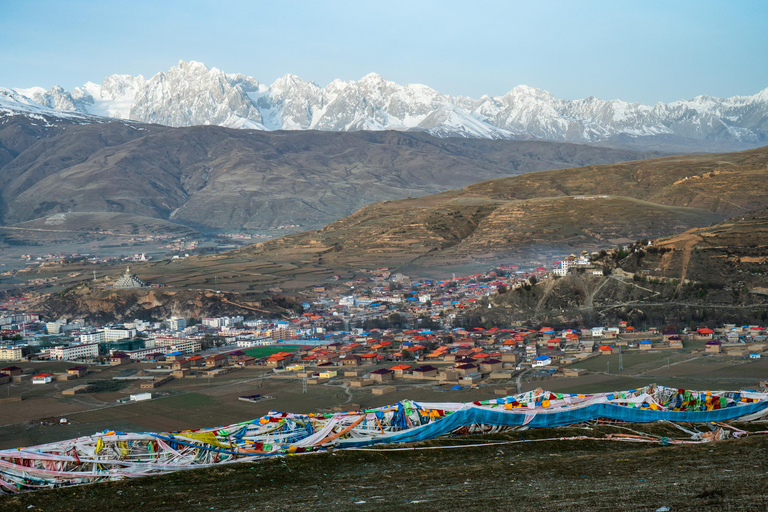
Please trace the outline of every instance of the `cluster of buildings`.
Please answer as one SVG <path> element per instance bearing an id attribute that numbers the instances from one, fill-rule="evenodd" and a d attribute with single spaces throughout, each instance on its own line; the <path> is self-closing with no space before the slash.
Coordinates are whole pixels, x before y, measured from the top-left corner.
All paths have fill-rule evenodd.
<path id="1" fill-rule="evenodd" d="M 584 251 L 578 256 L 572 254 L 561 260 L 553 263 L 552 274 L 557 277 L 562 277 L 571 272 L 582 272 L 597 276 L 604 276 L 603 265 L 593 263 L 593 257 L 597 255 Z"/>
<path id="2" fill-rule="evenodd" d="M 71 361 L 108 360 L 113 364 L 146 360 L 168 362 L 174 371 L 196 374 L 196 367 L 219 369 L 219 363 L 237 366 L 257 364 L 313 380 L 352 376 L 363 382 L 421 378 L 450 382 L 474 383 L 483 378 L 509 378 L 510 373 L 528 368 L 569 373 L 570 366 L 584 359 L 623 350 L 682 349 L 684 340 L 705 341 L 707 353 L 724 353 L 747 350 L 749 357 L 761 353 L 766 334 L 764 327 L 727 325 L 714 329 L 702 328 L 691 332 L 657 329 L 641 332 L 624 322 L 614 326 L 559 330 L 546 327 L 533 330 L 516 324 L 512 329 L 465 327 L 462 323 L 464 310 L 475 308 L 495 292 L 529 286 L 535 281 L 569 273 L 575 269 L 600 275 L 603 268 L 594 265 L 594 254 L 583 252 L 555 263 L 554 269 L 534 264 L 523 267 L 508 265 L 489 272 L 440 280 L 415 280 L 384 267 L 359 273 L 359 277 L 344 282 L 339 278 L 313 288 L 311 298 L 298 306 L 291 318 L 283 320 L 247 319 L 240 315 L 196 319 L 194 323 L 176 315 L 160 323 L 137 320 L 118 325 L 92 326 L 79 319 L 59 319 L 41 324 L 37 315 L 25 313 L 0 315 L 0 326 L 15 339 L 0 350 L 0 359 L 12 361 L 31 357 Z M 293 351 L 280 351 L 262 360 L 244 355 L 250 347 L 290 345 L 301 349 Z M 114 288 L 138 288 L 146 285 L 128 269 L 114 284 Z M 205 356 L 200 353 L 219 346 L 231 351 Z"/>
<path id="3" fill-rule="evenodd" d="M 341 378 L 349 380 L 351 386 L 371 386 L 374 393 L 393 391 L 393 382 L 431 381 L 444 385 L 472 386 L 484 381 L 511 381 L 519 372 L 530 371 L 565 377 L 584 375 L 586 371 L 578 368 L 578 363 L 590 358 L 620 352 L 681 349 L 690 342 L 705 352 L 759 358 L 768 346 L 766 328 L 756 325 L 746 326 L 726 325 L 714 329 L 703 327 L 695 330 L 651 329 L 641 332 L 624 322 L 614 326 L 564 330 L 547 327 L 536 329 L 465 328 L 435 329 L 399 329 L 395 328 L 330 332 L 310 338 L 298 335 L 292 339 L 275 339 L 265 334 L 280 332 L 287 326 L 265 321 L 235 321 L 223 318 L 190 327 L 177 322 L 182 329 L 173 332 L 168 329 L 169 322 L 141 325 L 143 346 L 137 349 L 104 351 L 104 345 L 97 343 L 76 343 L 43 349 L 36 357 L 77 361 L 97 360 L 103 364 L 124 365 L 140 361 L 152 361 L 152 371 L 140 370 L 120 378 L 140 380 L 141 390 L 151 390 L 174 378 L 218 377 L 236 368 L 259 366 L 271 369 L 282 377 L 301 379 L 310 386 Z M 33 374 L 16 366 L 0 367 L 0 383 L 16 380 L 42 384 L 81 376 L 84 366 L 78 363 L 63 374 Z M 227 334 L 226 346 L 205 353 L 202 341 L 214 332 Z M 270 354 L 260 358 L 248 356 L 248 349 L 259 345 L 275 345 Z M 0 348 L 0 357 L 18 360 L 20 347 Z M 104 328 L 138 333 L 135 322 L 127 326 Z M 84 392 L 83 385 L 67 391 Z"/>
<path id="4" fill-rule="evenodd" d="M 579 362 L 590 358 L 622 351 L 671 350 L 683 348 L 683 341 L 706 341 L 730 334 L 729 328 L 683 331 L 655 329 L 641 332 L 622 321 L 618 326 L 557 330 L 547 327 L 536 329 L 470 329 L 456 328 L 449 330 L 376 330 L 355 335 L 350 333 L 316 346 L 302 346 L 301 350 L 273 354 L 262 363 L 278 372 L 305 379 L 311 384 L 320 384 L 336 378 L 352 378 L 352 386 L 372 385 L 401 379 L 420 379 L 460 385 L 472 385 L 487 379 L 511 379 L 517 372 L 529 369 L 566 377 L 583 375 L 586 371 L 577 368 Z M 754 337 L 740 350 L 759 355 L 768 345 L 764 343 L 767 331 L 761 326 L 753 326 L 747 330 Z"/>

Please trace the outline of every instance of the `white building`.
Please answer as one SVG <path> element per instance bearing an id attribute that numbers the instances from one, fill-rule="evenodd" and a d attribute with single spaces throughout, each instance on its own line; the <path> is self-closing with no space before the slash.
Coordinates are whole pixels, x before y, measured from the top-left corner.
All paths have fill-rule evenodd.
<path id="1" fill-rule="evenodd" d="M 244 321 L 243 323 L 245 326 L 260 329 L 266 328 L 269 324 L 269 322 L 265 320 L 260 319 L 258 320 L 254 320 Z"/>
<path id="2" fill-rule="evenodd" d="M 147 348 L 124 352 L 127 355 L 132 359 L 136 360 L 143 359 L 148 355 L 156 353 L 168 354 L 172 351 L 170 347 L 164 346 L 162 347 L 155 347 Z"/>
<path id="3" fill-rule="evenodd" d="M 356 304 L 356 300 L 354 296 L 350 295 L 351 296 L 346 296 L 341 298 L 339 301 L 339 306 L 346 307 L 354 307 Z"/>
<path id="4" fill-rule="evenodd" d="M 168 322 L 170 330 L 177 331 L 183 330 L 187 325 L 186 319 L 184 318 L 174 316 L 169 319 Z"/>
<path id="5" fill-rule="evenodd" d="M 104 330 L 105 341 L 110 342 L 133 338 L 136 334 L 135 329 L 114 328 L 106 327 Z"/>
<path id="6" fill-rule="evenodd" d="M 171 346 L 172 351 L 176 351 L 184 353 L 193 353 L 198 352 L 202 349 L 200 341 L 194 340 L 183 340 Z"/>
<path id="7" fill-rule="evenodd" d="M 238 348 L 246 348 L 256 346 L 274 345 L 275 341 L 270 337 L 254 337 L 252 338 L 239 339 L 236 343 Z"/>
<path id="8" fill-rule="evenodd" d="M 564 268 L 560 267 L 558 268 L 553 269 L 553 273 L 555 276 L 562 277 L 566 276 L 568 272 L 568 267 Z"/>
<path id="9" fill-rule="evenodd" d="M 58 334 L 62 331 L 61 327 L 66 324 L 66 320 L 60 320 L 62 319 L 52 322 L 48 322 L 44 325 L 48 334 Z"/>
<path id="10" fill-rule="evenodd" d="M 57 346 L 50 349 L 49 353 L 51 360 L 70 360 L 97 357 L 99 354 L 99 347 L 98 343 L 82 343 L 77 345 L 65 346 Z"/>
<path id="11" fill-rule="evenodd" d="M 129 395 L 131 401 L 138 401 L 151 400 L 152 398 L 152 394 L 147 392 L 148 393 L 141 393 L 137 394 Z"/>
<path id="12" fill-rule="evenodd" d="M 32 384 L 47 384 L 51 382 L 53 377 L 51 374 L 46 373 L 42 373 L 37 375 L 33 376 L 32 380 Z"/>
<path id="13" fill-rule="evenodd" d="M 203 326 L 211 328 L 221 328 L 226 326 L 224 318 L 203 318 L 202 321 Z"/>
<path id="14" fill-rule="evenodd" d="M 592 337 L 603 337 L 604 335 L 604 327 L 594 327 L 591 329 L 591 333 Z"/>
<path id="15" fill-rule="evenodd" d="M 129 323 L 125 323 L 124 326 L 127 329 L 134 329 L 138 332 L 142 332 L 153 329 L 154 325 L 152 322 L 147 322 L 139 319 L 135 319 L 134 321 Z"/>
<path id="16" fill-rule="evenodd" d="M 105 334 L 103 330 L 97 331 L 92 333 L 84 334 L 80 334 L 80 343 L 103 343 L 106 341 Z"/>

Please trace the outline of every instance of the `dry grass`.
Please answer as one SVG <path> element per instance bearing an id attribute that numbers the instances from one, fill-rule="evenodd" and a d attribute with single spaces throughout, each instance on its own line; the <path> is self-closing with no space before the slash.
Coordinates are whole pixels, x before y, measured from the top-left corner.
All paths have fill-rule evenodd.
<path id="1" fill-rule="evenodd" d="M 768 449 L 765 437 L 751 436 L 745 439 L 698 445 L 662 447 L 603 441 L 553 441 L 444 450 L 359 452 L 343 451 L 177 473 L 166 476 L 45 491 L 0 499 L 3 510 L 86 511 L 120 510 L 195 511 L 359 509 L 364 510 L 549 510 L 653 510 L 665 506 L 673 510 L 766 510 L 768 502 L 763 486 L 766 473 L 764 462 Z M 493 436 L 494 440 L 528 440 L 577 435 L 601 435 L 614 427 L 598 427 L 592 430 L 568 428 L 539 430 Z M 667 435 L 664 426 L 638 425 L 637 430 Z M 471 442 L 472 437 L 431 442 L 430 446 Z"/>

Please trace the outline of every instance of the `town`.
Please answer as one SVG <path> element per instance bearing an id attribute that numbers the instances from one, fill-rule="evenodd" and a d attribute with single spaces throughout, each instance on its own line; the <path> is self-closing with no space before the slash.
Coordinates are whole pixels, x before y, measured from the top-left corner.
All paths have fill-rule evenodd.
<path id="1" fill-rule="evenodd" d="M 553 263 L 552 268 L 504 266 L 486 273 L 441 280 L 413 280 L 383 267 L 348 282 L 335 281 L 313 287 L 314 300 L 297 304 L 289 319 L 247 318 L 241 316 L 191 319 L 172 316 L 162 321 L 141 320 L 100 326 L 87 324 L 83 319 L 41 319 L 40 315 L 24 309 L 17 298 L 2 304 L 0 360 L 12 364 L 0 370 L 0 384 L 15 383 L 14 398 L 9 389 L 7 400 L 21 400 L 32 386 L 81 378 L 98 368 L 126 367 L 111 378 L 138 383 L 132 395 L 120 398 L 149 399 L 153 390 L 175 379 L 216 378 L 248 368 L 265 371 L 274 378 L 292 379 L 306 386 L 339 383 L 354 388 L 370 387 L 373 394 L 380 395 L 396 391 L 401 386 L 429 383 L 461 389 L 492 385 L 500 395 L 516 393 L 535 380 L 584 376 L 592 372 L 610 373 L 611 360 L 617 373 L 637 354 L 656 354 L 645 362 L 662 365 L 710 355 L 742 360 L 762 359 L 767 333 L 762 325 L 732 325 L 688 327 L 662 326 L 638 328 L 623 320 L 612 326 L 584 326 L 561 329 L 533 325 L 463 326 L 462 310 L 480 306 L 503 288 L 524 287 L 541 280 L 556 279 L 569 270 L 600 271 L 584 253 Z M 128 269 L 112 286 L 119 289 L 144 287 L 145 283 Z M 61 390 L 66 395 L 99 391 L 86 383 Z M 73 366 L 50 371 L 46 371 L 46 362 L 69 362 Z"/>

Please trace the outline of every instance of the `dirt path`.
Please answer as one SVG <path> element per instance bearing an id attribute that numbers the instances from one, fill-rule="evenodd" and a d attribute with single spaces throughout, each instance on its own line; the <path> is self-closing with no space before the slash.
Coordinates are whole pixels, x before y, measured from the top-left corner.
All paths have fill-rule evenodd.
<path id="1" fill-rule="evenodd" d="M 655 295 L 660 295 L 660 292 L 656 291 L 637 285 L 634 281 L 631 283 L 625 282 L 624 280 L 611 276 L 609 277 L 615 280 L 617 280 L 616 281 L 626 285 L 631 285 L 642 290 L 650 292 Z"/>
<path id="2" fill-rule="evenodd" d="M 659 367 L 641 372 L 632 376 L 635 377 L 639 377 L 651 372 L 663 369 L 680 364 L 685 363 L 706 357 L 707 356 L 697 356 L 692 358 L 663 365 Z"/>
<path id="3" fill-rule="evenodd" d="M 541 310 L 543 304 L 546 300 L 554 287 L 556 280 L 554 279 L 546 279 L 546 288 L 541 298 L 537 304 L 535 310 L 537 312 Z M 541 284 L 540 280 L 537 284 Z"/>
<path id="4" fill-rule="evenodd" d="M 696 236 L 684 244 L 683 248 L 680 280 L 675 290 L 673 297 L 677 295 L 684 283 L 686 278 L 692 252 L 697 243 L 702 241 L 701 237 Z"/>
<path id="5" fill-rule="evenodd" d="M 348 398 L 342 403 L 350 403 L 353 398 L 353 395 L 350 390 L 348 385 L 344 385 L 343 388 Z"/>
<path id="6" fill-rule="evenodd" d="M 605 279 L 590 293 L 588 293 L 585 302 L 585 308 L 592 309 L 595 296 L 609 280 Z"/>
<path id="7" fill-rule="evenodd" d="M 222 302 L 233 305 L 237 307 L 262 313 L 268 314 L 272 314 L 273 312 L 251 306 L 247 306 L 242 304 L 231 301 L 224 297 L 221 298 Z"/>

